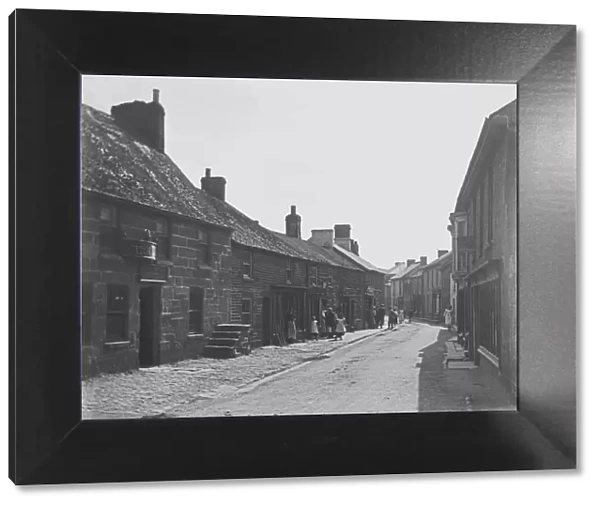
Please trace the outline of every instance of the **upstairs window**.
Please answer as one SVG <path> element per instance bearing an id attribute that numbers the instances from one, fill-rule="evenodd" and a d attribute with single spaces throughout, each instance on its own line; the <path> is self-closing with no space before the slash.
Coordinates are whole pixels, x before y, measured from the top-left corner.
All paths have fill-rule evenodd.
<path id="1" fill-rule="evenodd" d="M 156 219 L 155 232 L 157 247 L 157 258 L 164 259 L 169 258 L 170 241 L 169 226 L 169 221 L 165 218 L 160 218 Z"/>
<path id="2" fill-rule="evenodd" d="M 211 261 L 210 257 L 209 236 L 206 232 L 202 230 L 198 230 L 198 239 L 197 260 L 199 265 L 210 265 Z"/>
<path id="3" fill-rule="evenodd" d="M 117 248 L 117 209 L 113 206 L 102 205 L 99 209 L 99 219 L 100 223 L 99 232 L 99 238 L 100 248 L 109 251 L 115 251 Z"/>
<path id="4" fill-rule="evenodd" d="M 286 283 L 291 284 L 293 280 L 292 260 L 287 260 L 286 265 Z"/>
<path id="5" fill-rule="evenodd" d="M 467 233 L 467 225 L 466 220 L 458 220 L 456 224 L 456 231 L 457 237 L 466 237 Z"/>
<path id="6" fill-rule="evenodd" d="M 203 334 L 203 310 L 204 294 L 202 288 L 194 287 L 190 287 L 189 312 L 189 334 Z"/>
<path id="7" fill-rule="evenodd" d="M 107 302 L 106 325 L 106 342 L 111 343 L 128 341 L 127 334 L 127 323 L 129 315 L 128 303 L 129 293 L 129 287 L 126 285 L 107 285 Z"/>
<path id="8" fill-rule="evenodd" d="M 244 256 L 242 266 L 242 272 L 244 278 L 253 278 L 253 253 L 249 250 L 244 250 Z"/>
<path id="9" fill-rule="evenodd" d="M 307 270 L 308 274 L 308 286 L 313 286 L 317 285 L 318 279 L 318 270 L 317 266 L 313 266 L 309 265 Z"/>

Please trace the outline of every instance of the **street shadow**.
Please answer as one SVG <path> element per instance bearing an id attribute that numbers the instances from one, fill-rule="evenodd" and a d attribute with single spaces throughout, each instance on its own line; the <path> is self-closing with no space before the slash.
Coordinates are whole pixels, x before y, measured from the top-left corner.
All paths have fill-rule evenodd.
<path id="1" fill-rule="evenodd" d="M 447 372 L 444 366 L 444 355 L 446 351 L 446 341 L 451 338 L 451 334 L 447 330 L 440 328 L 435 341 L 419 351 L 420 362 L 417 366 L 420 370 L 419 374 L 418 401 L 418 409 L 420 412 L 425 411 L 454 411 L 462 407 L 460 401 L 448 391 L 446 382 Z"/>

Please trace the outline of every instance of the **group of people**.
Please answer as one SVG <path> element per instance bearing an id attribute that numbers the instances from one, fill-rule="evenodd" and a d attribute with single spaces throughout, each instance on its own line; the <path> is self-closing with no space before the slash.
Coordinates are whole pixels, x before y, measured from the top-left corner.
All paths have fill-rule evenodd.
<path id="1" fill-rule="evenodd" d="M 322 333 L 334 340 L 341 340 L 346 332 L 346 328 L 344 316 L 340 311 L 337 315 L 330 306 L 329 307 L 321 313 L 321 326 L 317 317 L 313 316 L 311 323 L 310 334 L 314 340 L 318 340 Z M 409 324 L 412 320 L 413 314 L 413 309 L 406 311 L 390 307 L 387 312 L 388 320 L 388 330 L 394 329 L 400 323 L 405 321 Z M 287 336 L 288 342 L 293 342 L 297 340 L 296 319 L 294 308 L 288 311 L 285 318 L 287 330 Z M 376 328 L 383 329 L 386 313 L 385 307 L 382 303 L 379 307 L 373 307 L 373 316 Z M 448 330 L 452 330 L 453 313 L 451 304 L 445 308 L 444 315 L 444 323 Z"/>
<path id="2" fill-rule="evenodd" d="M 388 320 L 388 329 L 395 328 L 400 323 L 406 320 L 409 324 L 411 322 L 413 314 L 413 310 L 408 310 L 405 316 L 405 311 L 402 309 L 399 310 L 395 308 L 390 307 L 387 312 Z M 375 323 L 375 328 L 383 328 L 386 314 L 385 306 L 381 303 L 380 306 L 373 308 L 373 315 Z"/>
<path id="3" fill-rule="evenodd" d="M 345 319 L 341 313 L 336 314 L 330 306 L 322 312 L 321 317 L 322 325 L 325 335 L 334 340 L 341 340 L 346 332 Z M 285 319 L 287 330 L 287 338 L 288 342 L 293 342 L 297 340 L 296 317 L 294 309 L 292 307 L 286 314 Z M 313 316 L 311 323 L 310 334 L 314 340 L 318 340 L 321 334 L 318 317 Z"/>

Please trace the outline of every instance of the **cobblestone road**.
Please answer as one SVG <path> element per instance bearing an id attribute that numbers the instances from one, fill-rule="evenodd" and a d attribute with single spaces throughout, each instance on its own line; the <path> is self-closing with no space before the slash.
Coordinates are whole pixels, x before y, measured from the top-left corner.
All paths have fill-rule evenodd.
<path id="1" fill-rule="evenodd" d="M 347 333 L 343 341 L 322 340 L 315 342 L 300 343 L 284 347 L 266 347 L 257 349 L 247 356 L 241 356 L 234 359 L 219 359 L 201 358 L 158 367 L 137 370 L 129 373 L 104 375 L 83 381 L 82 410 L 84 419 L 128 418 L 137 418 L 167 414 L 176 409 L 182 410 L 186 404 L 200 400 L 216 399 L 236 392 L 239 388 L 260 380 L 266 377 L 304 362 L 309 361 L 378 332 L 374 330 Z"/>
<path id="2" fill-rule="evenodd" d="M 451 335 L 438 327 L 414 323 L 374 337 L 289 372 L 228 396 L 217 399 L 201 399 L 173 410 L 169 416 L 183 417 L 271 415 L 372 413 L 395 412 L 483 410 L 494 409 L 511 409 L 506 396 L 499 390 L 487 385 L 479 370 L 453 370 L 444 368 L 443 355 L 446 349 L 445 341 Z"/>

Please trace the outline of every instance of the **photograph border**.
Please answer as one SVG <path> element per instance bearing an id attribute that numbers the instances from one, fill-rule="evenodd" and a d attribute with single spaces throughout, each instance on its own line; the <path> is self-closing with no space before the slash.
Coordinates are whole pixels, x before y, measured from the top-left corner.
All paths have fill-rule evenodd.
<path id="1" fill-rule="evenodd" d="M 576 469 L 576 52 L 577 32 L 574 26 L 204 15 L 79 11 L 15 10 L 9 18 L 10 56 L 9 62 L 10 314 L 9 478 L 17 484 L 122 482 L 558 469 Z M 89 421 L 81 421 L 80 265 L 81 229 L 80 142 L 81 76 L 85 74 L 336 80 L 516 83 L 518 99 L 518 412 L 463 412 Z"/>

